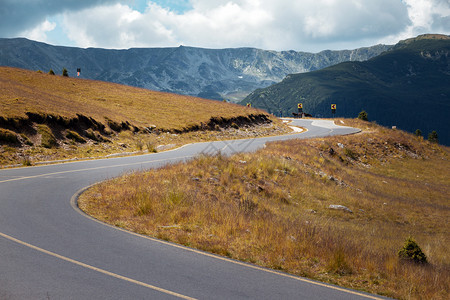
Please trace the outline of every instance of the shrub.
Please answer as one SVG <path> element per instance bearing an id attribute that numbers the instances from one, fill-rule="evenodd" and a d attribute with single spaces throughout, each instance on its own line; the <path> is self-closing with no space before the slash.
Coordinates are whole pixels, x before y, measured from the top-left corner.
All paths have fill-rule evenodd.
<path id="1" fill-rule="evenodd" d="M 50 69 L 48 73 L 48 74 L 53 75 L 55 75 L 54 71 L 51 69 Z"/>
<path id="2" fill-rule="evenodd" d="M 344 154 L 348 157 L 354 160 L 357 160 L 358 158 L 358 154 L 350 149 L 346 148 L 344 150 Z"/>
<path id="3" fill-rule="evenodd" d="M 419 129 L 418 128 L 415 132 L 415 134 L 417 137 L 421 137 L 422 135 L 422 131 Z"/>
<path id="4" fill-rule="evenodd" d="M 157 151 L 156 147 L 155 146 L 152 142 L 147 142 L 146 144 L 148 151 L 148 152 L 152 153 L 156 153 Z"/>
<path id="5" fill-rule="evenodd" d="M 22 165 L 25 166 L 31 166 L 32 164 L 32 163 L 29 157 L 24 157 L 22 161 Z"/>
<path id="6" fill-rule="evenodd" d="M 39 124 L 37 129 L 38 132 L 41 136 L 41 145 L 46 148 L 51 148 L 57 146 L 57 142 L 56 139 L 51 130 L 48 126 L 43 124 Z"/>
<path id="7" fill-rule="evenodd" d="M 69 77 L 68 72 L 66 68 L 63 68 L 62 72 L 62 76 L 67 77 Z"/>
<path id="8" fill-rule="evenodd" d="M 368 121 L 368 116 L 367 112 L 363 110 L 363 111 L 360 112 L 358 116 L 358 119 L 360 119 L 364 121 Z"/>
<path id="9" fill-rule="evenodd" d="M 416 263 L 427 263 L 427 259 L 425 254 L 422 251 L 418 244 L 410 237 L 405 241 L 405 242 L 404 246 L 399 250 L 398 255 L 401 259 L 406 260 L 412 261 Z"/>
<path id="10" fill-rule="evenodd" d="M 432 132 L 428 134 L 428 141 L 434 143 L 439 143 L 438 136 L 437 132 L 436 131 L 432 131 Z"/>

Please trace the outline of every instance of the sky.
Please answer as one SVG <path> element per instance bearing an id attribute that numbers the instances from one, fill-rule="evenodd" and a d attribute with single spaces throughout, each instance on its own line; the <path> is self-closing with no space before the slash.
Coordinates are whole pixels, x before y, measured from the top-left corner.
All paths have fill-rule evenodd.
<path id="1" fill-rule="evenodd" d="M 427 33 L 450 34 L 450 0 L 166 0 L 0 0 L 0 37 L 7 38 L 22 37 L 55 45 L 72 46 L 85 48 L 92 47 L 115 49 L 126 49 L 136 47 L 175 47 L 181 45 L 208 48 L 224 48 L 253 47 L 268 50 L 291 50 L 313 52 L 332 50 L 352 49 L 379 44 L 394 44 L 404 39 Z"/>

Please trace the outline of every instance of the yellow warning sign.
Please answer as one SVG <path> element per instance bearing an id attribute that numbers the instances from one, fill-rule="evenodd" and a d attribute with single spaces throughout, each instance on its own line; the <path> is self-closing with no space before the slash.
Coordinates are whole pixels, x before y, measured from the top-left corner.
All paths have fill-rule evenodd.
<path id="1" fill-rule="evenodd" d="M 302 109 L 302 103 L 298 103 L 298 109 Z"/>
<path id="2" fill-rule="evenodd" d="M 331 104 L 331 108 L 332 110 L 336 110 L 336 104 Z"/>

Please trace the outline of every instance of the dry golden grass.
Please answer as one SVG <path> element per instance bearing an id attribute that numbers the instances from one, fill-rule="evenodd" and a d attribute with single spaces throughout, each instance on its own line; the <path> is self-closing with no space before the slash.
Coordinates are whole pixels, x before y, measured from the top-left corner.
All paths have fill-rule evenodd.
<path id="1" fill-rule="evenodd" d="M 118 153 L 128 153 L 148 151 L 153 152 L 160 146 L 176 147 L 186 143 L 194 142 L 282 134 L 290 130 L 278 120 L 259 110 L 232 104 L 186 96 L 159 92 L 104 82 L 65 77 L 6 67 L 0 67 L 0 128 L 0 157 L 0 166 L 23 164 L 27 165 L 44 161 L 92 158 Z M 93 119 L 101 125 L 80 123 L 78 115 Z M 34 113 L 39 120 L 31 118 L 26 113 Z M 151 132 L 143 128 L 152 128 Z M 120 124 L 126 124 L 125 129 Z M 260 118 L 269 118 L 265 121 Z"/>
<path id="2" fill-rule="evenodd" d="M 189 163 L 169 166 L 162 169 L 128 175 L 97 185 L 81 196 L 79 206 L 86 212 L 103 221 L 137 232 L 290 273 L 401 299 L 449 299 L 450 259 L 448 255 L 450 175 L 449 148 L 428 143 L 402 131 L 391 130 L 363 121 L 345 120 L 346 124 L 357 126 L 369 132 L 350 136 L 308 140 L 295 140 L 269 144 L 265 149 L 252 154 L 241 154 L 230 157 L 216 156 L 201 156 Z M 429 265 L 419 265 L 399 260 L 397 253 L 410 235 L 414 238 L 428 257 Z M 334 210 L 328 207 L 333 204 L 344 205 L 352 211 Z"/>
<path id="3" fill-rule="evenodd" d="M 253 114 L 261 114 L 262 111 L 237 105 L 187 96 L 160 92 L 105 82 L 65 77 L 7 67 L 0 67 L 0 116 L 9 118 L 26 117 L 25 112 L 42 113 L 71 118 L 76 117 L 77 113 L 93 118 L 99 122 L 105 123 L 105 116 L 117 122 L 127 121 L 136 126 L 143 127 L 154 125 L 158 128 L 182 130 L 193 125 L 206 124 L 213 117 L 228 118 Z"/>
<path id="4" fill-rule="evenodd" d="M 280 124 L 274 123 L 254 126 L 245 126 L 239 129 L 229 128 L 222 128 L 219 130 L 196 131 L 179 134 L 174 134 L 167 132 L 157 134 L 153 133 L 151 134 L 139 132 L 124 131 L 103 137 L 104 141 L 97 141 L 85 136 L 86 142 L 76 142 L 70 135 L 71 130 L 64 130 L 62 136 L 66 138 L 58 140 L 58 147 L 46 148 L 42 146 L 42 138 L 38 135 L 30 136 L 30 139 L 24 135 L 18 135 L 11 131 L 0 129 L 0 144 L 3 139 L 7 141 L 6 145 L 0 146 L 0 166 L 31 165 L 44 162 L 72 159 L 86 159 L 99 158 L 111 155 L 122 155 L 143 154 L 149 152 L 162 151 L 174 148 L 188 143 L 230 139 L 249 138 L 283 134 L 288 133 L 290 129 Z M 20 148 L 18 143 L 14 144 L 11 140 L 15 140 L 19 136 L 23 139 L 32 140 L 34 144 L 25 144 Z M 93 132 L 94 135 L 101 136 L 98 132 Z"/>

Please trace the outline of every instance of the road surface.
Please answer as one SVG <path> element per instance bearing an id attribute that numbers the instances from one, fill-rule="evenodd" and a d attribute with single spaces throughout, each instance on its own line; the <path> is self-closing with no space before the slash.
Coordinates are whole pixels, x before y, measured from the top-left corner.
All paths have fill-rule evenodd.
<path id="1" fill-rule="evenodd" d="M 261 147 L 268 141 L 355 133 L 356 129 L 335 126 L 326 121 L 296 120 L 293 124 L 308 128 L 307 132 L 292 135 L 248 140 L 223 141 L 211 143 L 190 144 L 175 150 L 153 154 L 75 162 L 42 166 L 0 170 L 0 299 L 213 299 L 374 299 L 379 297 L 337 287 L 227 259 L 188 248 L 134 234 L 100 223 L 79 212 L 74 204 L 75 195 L 83 188 L 97 182 L 131 171 L 157 167 L 169 163 L 191 159 L 200 153 L 213 153 L 219 151 L 225 154 L 241 151 L 253 151 Z"/>

